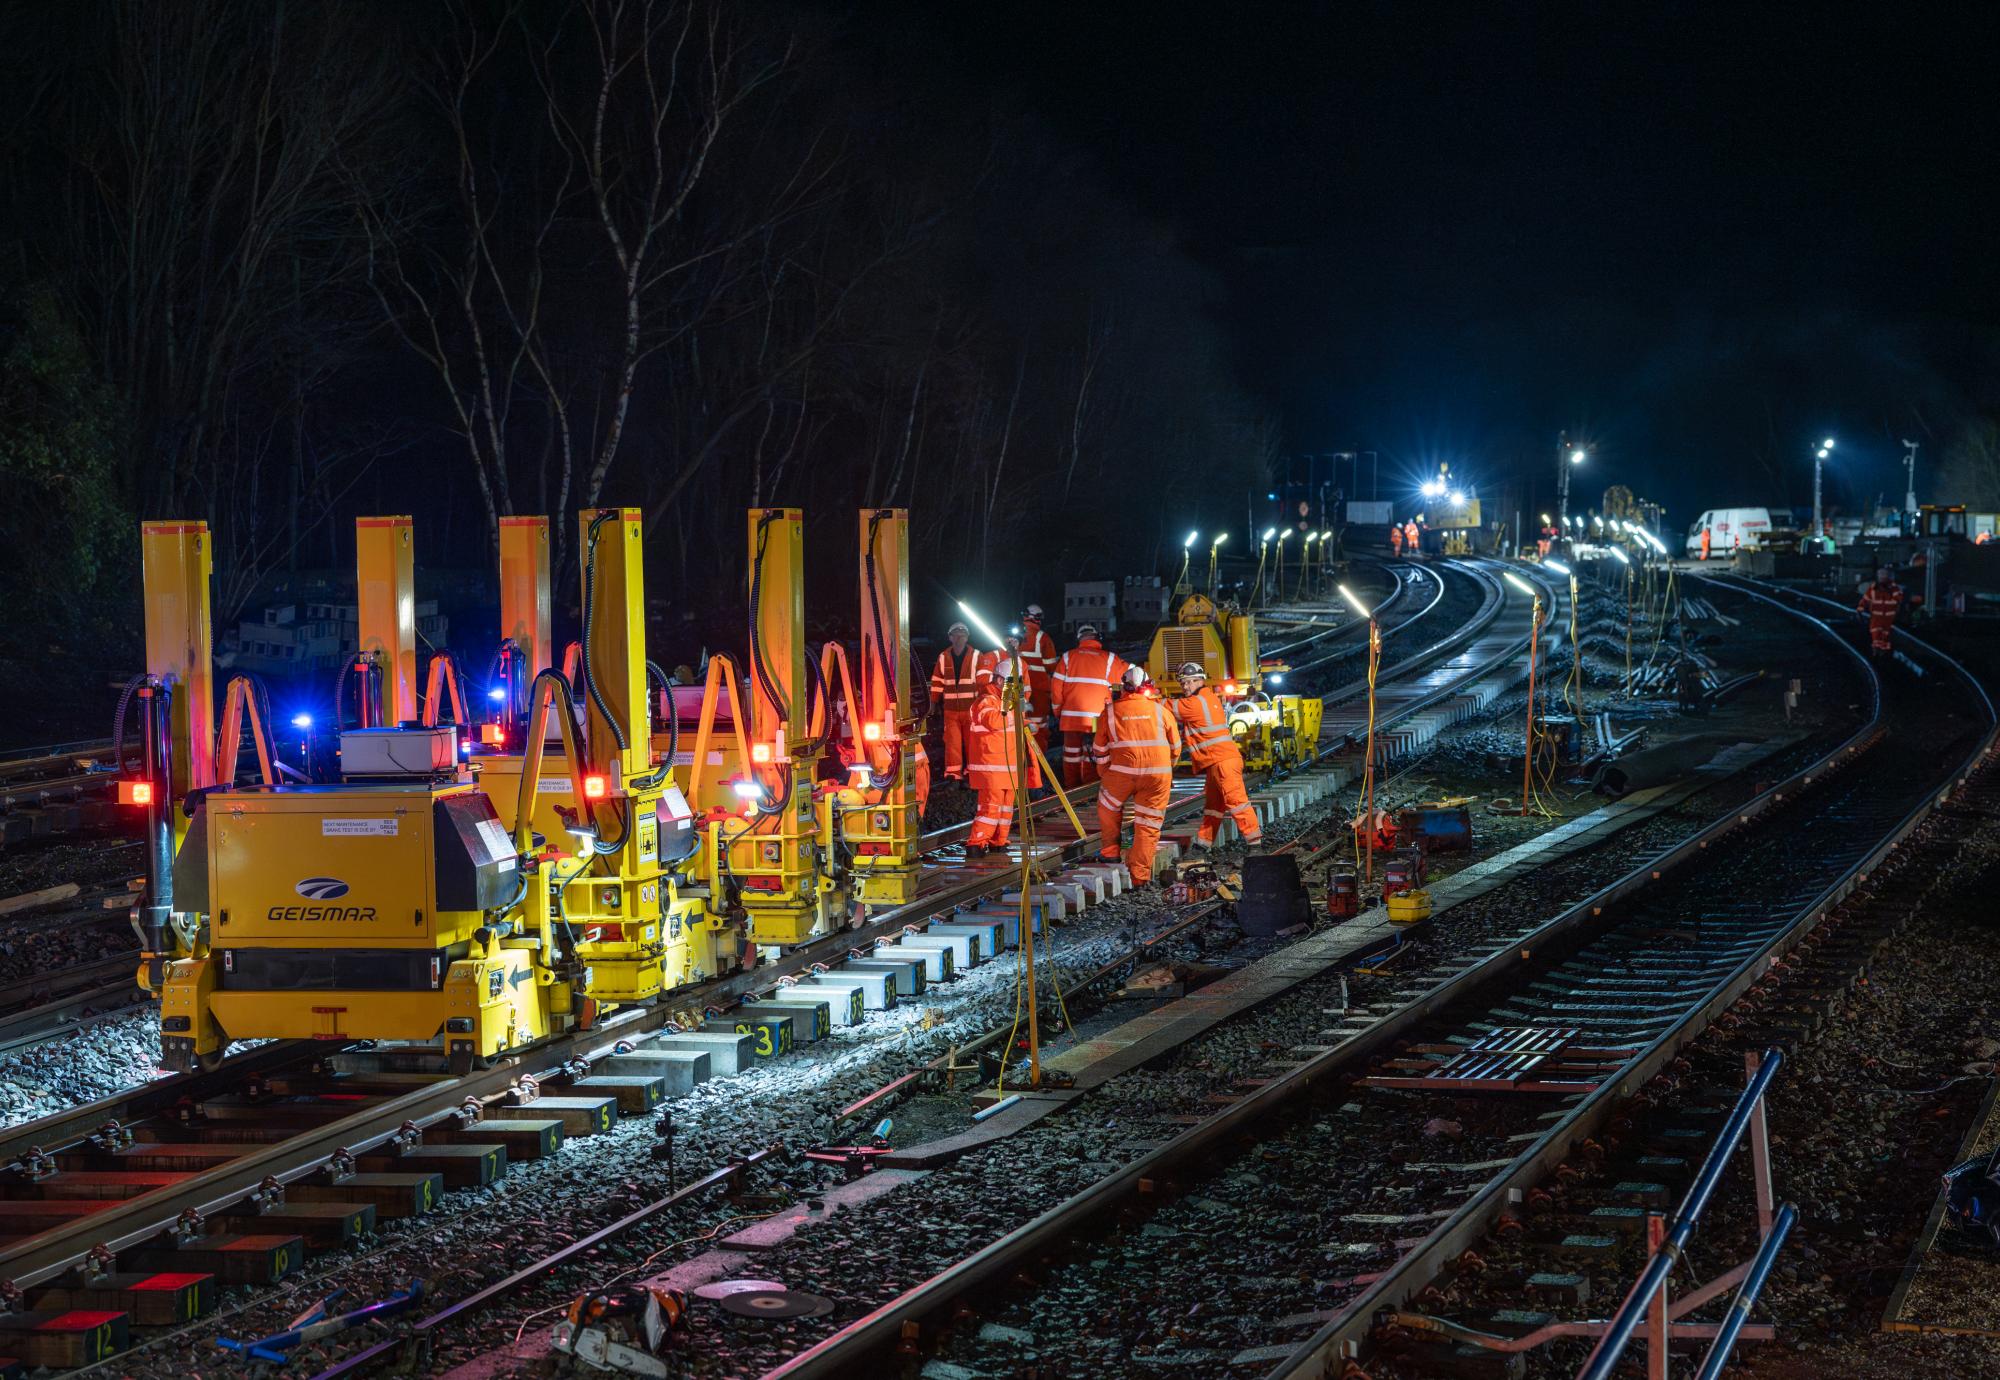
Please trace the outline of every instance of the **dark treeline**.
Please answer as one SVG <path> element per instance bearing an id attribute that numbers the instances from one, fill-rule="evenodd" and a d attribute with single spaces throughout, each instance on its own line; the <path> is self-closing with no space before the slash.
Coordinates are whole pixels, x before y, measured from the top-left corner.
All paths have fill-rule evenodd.
<path id="1" fill-rule="evenodd" d="M 415 512 L 422 564 L 484 564 L 499 514 L 569 512 L 600 501 L 645 509 L 653 591 L 688 608 L 734 609 L 744 572 L 742 508 L 760 502 L 806 506 L 813 550 L 842 611 L 852 586 L 853 510 L 864 501 L 914 508 L 929 602 L 946 586 L 996 601 L 1059 598 L 1061 576 L 1159 570 L 1189 514 L 1235 506 L 1264 473 L 1273 441 L 1214 324 L 1217 289 L 1174 237 L 1106 190 L 1101 170 L 1002 94 L 968 93 L 922 27 L 858 37 L 859 20 L 755 0 L 604 0 L 408 5 L 389 0 L 101 0 L 14 9 L 4 35 L 11 117 L 0 307 L 0 518 L 10 653 L 88 650 L 121 668 L 135 651 L 138 517 L 205 516 L 217 530 L 218 624 L 234 619 L 276 571 L 345 563 L 357 512 Z"/>

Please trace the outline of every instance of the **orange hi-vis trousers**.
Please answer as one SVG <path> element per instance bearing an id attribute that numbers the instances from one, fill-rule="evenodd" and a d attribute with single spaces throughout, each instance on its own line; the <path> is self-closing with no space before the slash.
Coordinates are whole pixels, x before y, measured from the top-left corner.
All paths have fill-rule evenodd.
<path id="1" fill-rule="evenodd" d="M 943 712 L 944 777 L 967 780 L 967 762 L 972 716 L 970 707 L 963 711 L 947 710 Z"/>
<path id="2" fill-rule="evenodd" d="M 1240 757 L 1235 762 L 1223 761 L 1210 766 L 1205 773 L 1205 808 L 1197 834 L 1198 840 L 1204 846 L 1213 844 L 1224 818 L 1233 819 L 1246 844 L 1254 845 L 1261 842 L 1261 824 L 1256 810 L 1248 798 Z"/>
<path id="3" fill-rule="evenodd" d="M 1129 806 L 1133 827 L 1133 842 L 1122 856 L 1135 885 L 1143 885 L 1151 879 L 1157 844 L 1171 794 L 1171 773 L 1136 775 L 1119 774 L 1103 776 L 1097 798 L 1101 837 L 1100 856 L 1107 861 L 1118 860 L 1124 812 Z"/>
<path id="4" fill-rule="evenodd" d="M 1093 754 L 1094 730 L 1086 732 L 1067 731 L 1063 734 L 1062 765 L 1065 788 L 1076 788 L 1099 779 L 1099 769 Z"/>

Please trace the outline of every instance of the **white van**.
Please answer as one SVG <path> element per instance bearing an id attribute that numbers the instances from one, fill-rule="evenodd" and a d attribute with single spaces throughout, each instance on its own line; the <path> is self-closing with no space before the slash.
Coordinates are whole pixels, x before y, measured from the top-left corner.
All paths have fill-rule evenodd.
<path id="1" fill-rule="evenodd" d="M 1702 555 L 1701 537 L 1705 529 L 1710 535 L 1710 555 L 1728 555 L 1745 548 L 1753 549 L 1763 545 L 1771 530 L 1772 524 L 1768 507 L 1716 509 L 1705 512 L 1689 527 L 1684 554 L 1697 559 Z"/>

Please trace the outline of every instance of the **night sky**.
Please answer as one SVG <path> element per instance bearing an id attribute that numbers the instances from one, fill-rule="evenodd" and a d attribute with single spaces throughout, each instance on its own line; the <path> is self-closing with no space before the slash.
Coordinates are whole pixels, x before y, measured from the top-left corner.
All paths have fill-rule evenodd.
<path id="1" fill-rule="evenodd" d="M 1995 106 L 1989 63 L 1999 25 L 1991 8 L 1425 5 L 1005 5 L 864 7 L 855 25 L 946 23 L 937 72 L 967 99 L 1024 100 L 1088 150 L 1114 184 L 1173 227 L 1228 286 L 1222 303 L 1247 381 L 1281 408 L 1287 452 L 1376 449 L 1408 471 L 1439 457 L 1475 475 L 1551 470 L 1557 432 L 1587 437 L 1598 450 L 1580 496 L 1620 480 L 1665 503 L 1678 526 L 1708 504 L 1808 502 L 1811 444 L 1824 433 L 1840 438 L 1829 503 L 1901 496 L 1900 437 L 1918 440 L 1930 471 L 1965 415 L 1996 402 Z"/>

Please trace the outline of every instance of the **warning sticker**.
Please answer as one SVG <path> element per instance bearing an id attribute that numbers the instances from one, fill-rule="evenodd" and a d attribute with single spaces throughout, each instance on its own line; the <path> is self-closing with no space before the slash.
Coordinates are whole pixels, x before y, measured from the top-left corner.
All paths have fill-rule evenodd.
<path id="1" fill-rule="evenodd" d="M 572 794 L 573 790 L 570 778 L 565 777 L 545 777 L 538 779 L 537 786 L 538 793 L 562 794 Z"/>
<path id="2" fill-rule="evenodd" d="M 497 819 L 482 819 L 477 822 L 477 831 L 486 848 L 489 862 L 505 862 L 518 856 L 510 835 Z"/>
<path id="3" fill-rule="evenodd" d="M 336 818 L 321 819 L 321 831 L 323 836 L 394 836 L 399 832 L 399 819 L 393 817 L 376 819 Z"/>

